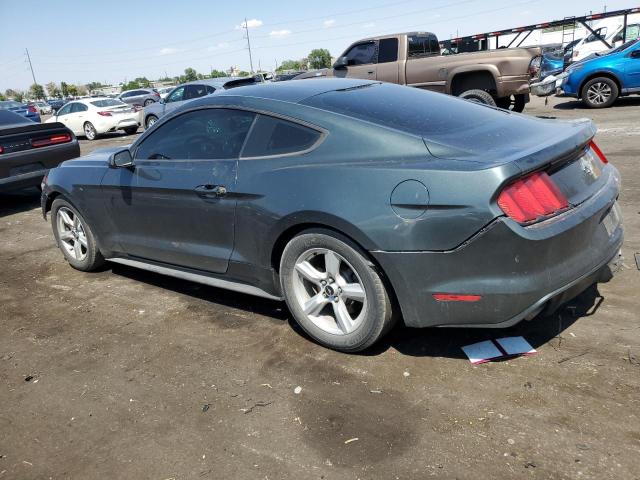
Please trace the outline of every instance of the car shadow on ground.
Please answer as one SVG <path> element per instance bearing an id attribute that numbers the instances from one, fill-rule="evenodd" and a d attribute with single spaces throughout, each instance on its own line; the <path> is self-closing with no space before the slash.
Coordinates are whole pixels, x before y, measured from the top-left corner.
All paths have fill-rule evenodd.
<path id="1" fill-rule="evenodd" d="M 565 102 L 556 104 L 553 108 L 559 110 L 583 110 L 588 111 L 592 110 L 584 105 L 580 100 L 570 98 Z M 635 107 L 640 106 L 640 96 L 633 96 L 629 97 L 623 97 L 618 99 L 610 108 L 616 108 Z"/>
<path id="2" fill-rule="evenodd" d="M 0 193 L 0 218 L 22 212 L 34 209 L 40 206 L 40 194 L 39 189 L 34 188 L 8 193 Z"/>
<path id="3" fill-rule="evenodd" d="M 577 297 L 564 305 L 552 315 L 540 315 L 530 321 L 523 321 L 516 325 L 507 329 L 475 328 L 429 328 L 421 329 L 407 328 L 400 321 L 390 333 L 374 346 L 356 354 L 367 356 L 377 356 L 392 348 L 405 355 L 420 357 L 439 357 L 467 359 L 461 347 L 478 342 L 491 339 L 514 336 L 523 336 L 535 349 L 556 338 L 561 341 L 562 333 L 581 318 L 593 315 L 604 301 L 597 288 L 594 284 Z M 209 302 L 213 308 L 218 304 L 271 318 L 281 322 L 286 321 L 296 333 L 313 342 L 292 318 L 284 302 L 273 301 L 199 284 L 117 264 L 110 264 L 113 273 L 134 280 Z M 264 319 L 252 319 L 257 323 Z"/>

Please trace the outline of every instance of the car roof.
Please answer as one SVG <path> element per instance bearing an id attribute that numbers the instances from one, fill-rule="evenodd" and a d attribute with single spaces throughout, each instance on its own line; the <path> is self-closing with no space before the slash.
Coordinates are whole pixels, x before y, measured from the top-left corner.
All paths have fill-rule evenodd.
<path id="1" fill-rule="evenodd" d="M 102 100 L 119 100 L 114 98 L 103 96 L 105 97 L 94 97 L 82 99 L 72 100 L 66 103 L 81 103 L 86 105 L 90 105 L 91 103 L 92 102 Z"/>
<path id="2" fill-rule="evenodd" d="M 224 91 L 219 93 L 214 97 L 227 96 L 242 96 L 269 99 L 294 103 L 299 103 L 310 97 L 333 91 L 344 90 L 363 87 L 381 82 L 355 79 L 317 78 L 313 79 L 296 80 L 268 83 L 260 83 Z M 212 102 L 216 98 L 202 97 Z"/>

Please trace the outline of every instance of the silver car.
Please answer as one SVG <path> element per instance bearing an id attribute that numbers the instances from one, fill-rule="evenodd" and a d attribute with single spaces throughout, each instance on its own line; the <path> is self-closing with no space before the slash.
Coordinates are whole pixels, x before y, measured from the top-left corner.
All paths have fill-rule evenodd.
<path id="1" fill-rule="evenodd" d="M 117 98 L 122 101 L 128 104 L 133 105 L 146 106 L 160 101 L 160 94 L 153 89 L 145 88 L 138 89 L 130 90 L 121 93 Z"/>
<path id="2" fill-rule="evenodd" d="M 263 82 L 264 80 L 260 74 L 252 77 L 223 77 L 211 79 L 199 80 L 179 85 L 169 92 L 165 99 L 160 100 L 158 103 L 145 104 L 143 120 L 143 124 L 146 129 L 150 128 L 159 118 L 190 100 L 198 98 L 214 93 L 218 90 L 226 90 L 235 87 Z"/>

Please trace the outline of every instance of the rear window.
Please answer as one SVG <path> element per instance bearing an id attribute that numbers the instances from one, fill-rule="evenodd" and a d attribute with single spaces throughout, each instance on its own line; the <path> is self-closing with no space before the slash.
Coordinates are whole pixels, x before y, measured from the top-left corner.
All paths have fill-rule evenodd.
<path id="1" fill-rule="evenodd" d="M 105 100 L 100 100 L 89 102 L 93 105 L 99 108 L 115 106 L 119 106 L 126 105 L 125 103 L 115 99 L 103 99 Z"/>
<path id="2" fill-rule="evenodd" d="M 418 58 L 432 55 L 440 53 L 440 48 L 437 39 L 434 35 L 410 35 L 408 38 L 408 58 Z"/>
<path id="3" fill-rule="evenodd" d="M 14 101 L 0 101 L 0 109 L 7 109 L 19 107 L 22 107 L 22 104 L 19 103 Z"/>
<path id="4" fill-rule="evenodd" d="M 288 154 L 305 151 L 314 145 L 321 136 L 320 132 L 310 128 L 288 121 L 264 115 L 259 115 L 249 137 L 242 153 L 242 157 L 257 157 Z"/>

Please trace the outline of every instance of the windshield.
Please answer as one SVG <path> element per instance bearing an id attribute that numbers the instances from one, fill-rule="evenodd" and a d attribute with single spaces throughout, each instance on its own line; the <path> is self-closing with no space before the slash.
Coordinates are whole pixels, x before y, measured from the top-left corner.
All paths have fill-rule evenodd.
<path id="1" fill-rule="evenodd" d="M 22 107 L 22 104 L 19 103 L 14 101 L 0 101 L 0 109 L 5 110 L 12 109 L 10 108 Z"/>
<path id="2" fill-rule="evenodd" d="M 606 54 L 612 54 L 624 51 L 625 50 L 639 41 L 637 40 L 631 40 L 614 49 L 608 51 Z"/>
<path id="3" fill-rule="evenodd" d="M 100 100 L 89 102 L 93 105 L 100 108 L 106 107 L 117 106 L 127 106 L 127 104 L 119 100 L 113 99 L 103 99 L 105 100 Z"/>

